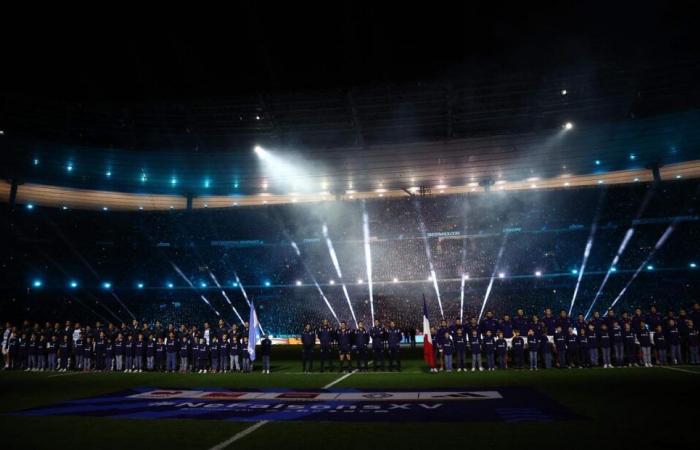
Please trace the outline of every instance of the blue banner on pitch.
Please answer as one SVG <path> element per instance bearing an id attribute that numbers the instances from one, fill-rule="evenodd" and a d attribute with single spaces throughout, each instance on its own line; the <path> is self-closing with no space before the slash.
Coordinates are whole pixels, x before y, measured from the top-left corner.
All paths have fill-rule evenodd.
<path id="1" fill-rule="evenodd" d="M 364 390 L 350 389 L 298 391 L 282 389 L 233 391 L 202 389 L 192 390 L 141 388 L 104 396 L 70 401 L 56 405 L 15 412 L 14 415 L 33 416 L 82 416 L 133 419 L 192 419 L 246 421 L 320 421 L 459 422 L 495 421 L 508 422 L 568 420 L 581 418 L 558 403 L 531 389 L 519 387 L 485 389 L 417 391 L 413 390 Z"/>

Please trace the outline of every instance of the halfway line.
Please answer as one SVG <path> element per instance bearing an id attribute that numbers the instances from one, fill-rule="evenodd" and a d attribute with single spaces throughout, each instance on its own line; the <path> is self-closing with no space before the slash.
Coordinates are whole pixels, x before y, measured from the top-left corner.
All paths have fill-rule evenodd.
<path id="1" fill-rule="evenodd" d="M 227 447 L 233 443 L 239 440 L 253 432 L 263 426 L 270 422 L 267 420 L 262 420 L 243 430 L 237 433 L 230 438 L 210 448 L 209 450 L 221 450 Z M 347 373 L 330 383 L 322 387 L 322 389 L 327 389 L 354 374 L 357 372 L 357 368 L 351 372 Z"/>

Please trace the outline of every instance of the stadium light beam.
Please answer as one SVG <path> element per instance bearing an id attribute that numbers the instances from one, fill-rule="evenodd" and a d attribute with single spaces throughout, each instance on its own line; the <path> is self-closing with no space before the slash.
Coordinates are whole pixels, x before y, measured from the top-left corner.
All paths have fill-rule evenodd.
<path id="1" fill-rule="evenodd" d="M 638 219 L 642 216 L 654 193 L 654 189 L 648 191 L 643 200 L 630 227 L 627 231 L 605 276 L 584 317 L 587 320 L 596 303 L 608 281 L 612 273 L 617 271 L 616 266 L 625 250 L 635 231 L 634 221 Z"/>
<path id="2" fill-rule="evenodd" d="M 363 232 L 364 248 L 366 267 L 368 285 L 371 317 L 371 323 L 374 324 L 374 314 L 373 293 L 372 270 L 371 250 L 370 241 L 369 219 L 364 200 L 363 203 Z"/>
<path id="3" fill-rule="evenodd" d="M 238 318 L 241 324 L 245 324 L 243 319 L 229 298 L 224 289 L 223 289 L 215 275 L 208 268 L 208 272 L 210 277 L 217 287 L 221 290 L 220 292 L 227 302 L 232 309 L 235 314 Z"/>
<path id="4" fill-rule="evenodd" d="M 324 223 L 322 227 L 322 232 L 324 237 L 326 241 L 327 246 L 331 259 L 336 270 L 337 275 L 342 284 L 342 288 L 350 311 L 356 328 L 358 325 L 356 317 L 350 298 L 349 294 L 347 290 L 346 285 L 342 278 L 342 274 L 336 252 L 335 251 L 331 240 L 329 236 L 327 224 Z M 296 285 L 300 285 L 300 281 L 299 283 Z"/>
<path id="5" fill-rule="evenodd" d="M 505 249 L 508 234 L 504 234 L 503 241 L 498 254 L 494 269 L 490 278 L 485 295 L 478 318 L 479 322 L 481 320 L 489 298 L 497 272 L 499 264 Z M 505 278 L 505 273 L 499 271 L 498 276 L 500 278 Z"/>
<path id="6" fill-rule="evenodd" d="M 433 263 L 432 256 L 429 245 L 425 223 L 424 223 L 420 207 L 420 203 L 417 198 L 414 203 L 418 219 L 425 248 L 427 260 L 428 260 L 431 280 L 436 294 L 441 315 L 444 320 L 444 312 L 440 294 L 436 271 L 435 271 Z"/>
<path id="7" fill-rule="evenodd" d="M 283 229 L 285 236 L 290 240 L 290 244 L 295 251 L 300 261 L 306 272 L 310 277 L 320 296 L 326 305 L 337 322 L 340 324 L 340 321 L 330 302 L 324 293 L 321 287 L 313 274 L 309 269 L 302 257 L 301 252 L 298 246 L 289 236 L 287 232 Z"/>
<path id="8" fill-rule="evenodd" d="M 658 250 L 661 248 L 671 235 L 675 229 L 678 219 L 675 219 L 667 228 L 657 242 L 652 250 L 644 261 L 639 266 L 631 278 L 608 308 L 609 311 L 614 307 L 640 273 L 645 267 L 649 270 L 653 270 L 653 266 L 648 265 L 650 261 Z"/>
<path id="9" fill-rule="evenodd" d="M 467 277 L 467 276 L 463 274 L 461 278 L 460 295 L 460 321 L 463 320 L 464 297 L 465 288 L 465 284 Z"/>
<path id="10" fill-rule="evenodd" d="M 192 289 L 196 289 L 194 285 L 191 281 L 174 262 L 170 261 L 171 265 L 181 278 L 183 278 L 186 282 Z M 200 294 L 200 298 L 206 303 L 219 318 L 220 314 L 217 310 L 209 301 L 204 295 Z"/>
<path id="11" fill-rule="evenodd" d="M 600 194 L 598 204 L 586 245 L 584 251 L 582 262 L 579 270 L 578 271 L 578 276 L 577 281 L 569 308 L 568 314 L 571 315 L 586 267 L 591 251 L 593 245 L 599 219 L 606 190 L 602 190 Z"/>

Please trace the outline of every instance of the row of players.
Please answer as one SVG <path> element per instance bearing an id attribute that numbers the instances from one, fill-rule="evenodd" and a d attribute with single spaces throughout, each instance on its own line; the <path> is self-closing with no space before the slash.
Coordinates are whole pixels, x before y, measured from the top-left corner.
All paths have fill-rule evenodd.
<path id="1" fill-rule="evenodd" d="M 638 309 L 630 316 L 623 312 L 619 319 L 611 309 L 604 318 L 596 313 L 586 322 L 581 314 L 576 322 L 572 322 L 564 310 L 555 318 L 548 307 L 541 321 L 535 314 L 528 320 L 520 308 L 512 321 L 508 315 L 497 321 L 490 312 L 479 322 L 474 317 L 464 325 L 457 319 L 449 327 L 444 319 L 438 328 L 430 330 L 439 355 L 440 367 L 448 367 L 454 354 L 457 367 L 463 369 L 462 346 L 476 354 L 476 343 L 487 357 L 487 368 L 494 368 L 488 357 L 493 340 L 494 354 L 499 355 L 499 337 L 506 341 L 505 353 L 509 353 L 516 367 L 520 366 L 519 347 L 541 354 L 543 367 L 548 367 L 552 351 L 556 356 L 555 364 L 559 366 L 597 365 L 598 358 L 602 357 L 604 367 L 612 367 L 609 348 L 618 367 L 625 360 L 633 364 L 639 361 L 648 366 L 650 359 L 645 357 L 646 348 L 652 349 L 658 363 L 686 361 L 697 364 L 697 332 L 692 318 L 700 317 L 700 305 L 696 303 L 688 315 L 683 308 L 677 316 L 671 311 L 663 318 L 653 306 L 646 316 Z M 53 369 L 66 370 L 70 367 L 84 369 L 102 368 L 120 370 L 137 370 L 161 368 L 168 370 L 246 370 L 248 366 L 248 323 L 228 328 L 222 319 L 215 330 L 205 322 L 203 328 L 182 326 L 177 331 L 173 325 L 163 328 L 157 321 L 154 327 L 134 321 L 130 327 L 123 323 L 120 329 L 110 324 L 106 328 L 99 322 L 92 328 L 66 322 L 65 327 L 48 323 L 43 329 L 37 324 L 31 326 L 26 320 L 19 330 L 8 323 L 3 334 L 3 351 L 7 368 L 22 368 L 30 370 Z M 361 324 L 352 332 L 344 321 L 336 330 L 325 319 L 317 330 L 307 323 L 301 336 L 303 348 L 303 370 L 309 371 L 313 362 L 313 349 L 318 339 L 321 347 L 321 369 L 338 354 L 342 370 L 354 355 L 362 369 L 370 343 L 375 356 L 375 368 L 382 370 L 384 353 L 389 355 L 389 367 L 400 369 L 399 347 L 405 334 L 392 322 L 385 328 L 378 320 L 369 331 Z M 269 348 L 262 348 L 263 356 L 269 358 Z M 507 357 L 501 366 L 507 367 Z"/>

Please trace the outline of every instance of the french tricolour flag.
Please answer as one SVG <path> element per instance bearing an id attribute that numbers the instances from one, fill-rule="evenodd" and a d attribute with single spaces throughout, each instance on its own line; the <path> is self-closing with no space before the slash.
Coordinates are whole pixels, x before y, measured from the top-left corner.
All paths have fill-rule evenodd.
<path id="1" fill-rule="evenodd" d="M 429 321 L 428 316 L 427 304 L 424 295 L 423 297 L 423 341 L 424 359 L 425 361 L 431 369 L 435 368 L 435 364 L 433 346 Z"/>

